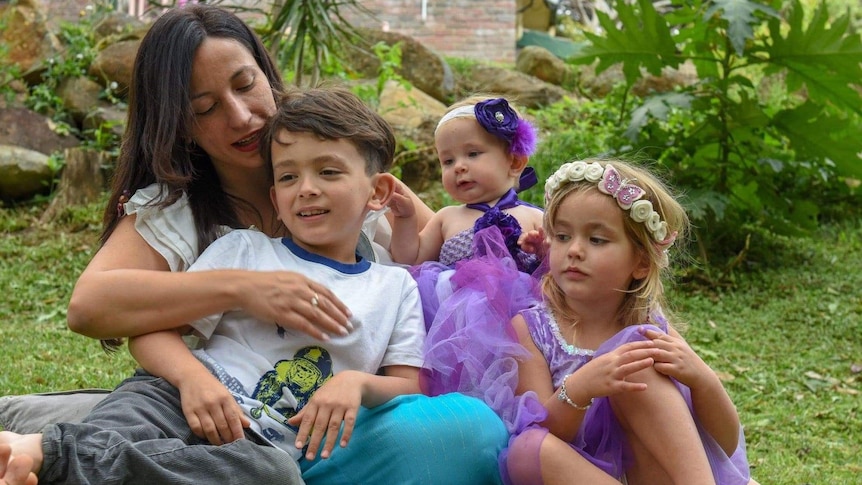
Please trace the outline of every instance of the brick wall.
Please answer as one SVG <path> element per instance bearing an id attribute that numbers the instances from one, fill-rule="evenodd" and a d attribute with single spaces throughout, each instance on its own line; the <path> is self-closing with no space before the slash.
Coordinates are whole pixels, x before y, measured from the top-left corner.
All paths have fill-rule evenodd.
<path id="1" fill-rule="evenodd" d="M 362 0 L 361 4 L 376 15 L 376 21 L 365 18 L 353 20 L 357 25 L 384 29 L 410 36 L 442 55 L 492 61 L 514 62 L 516 53 L 516 20 L 517 0 Z M 345 15 L 351 19 L 355 19 L 355 15 Z"/>

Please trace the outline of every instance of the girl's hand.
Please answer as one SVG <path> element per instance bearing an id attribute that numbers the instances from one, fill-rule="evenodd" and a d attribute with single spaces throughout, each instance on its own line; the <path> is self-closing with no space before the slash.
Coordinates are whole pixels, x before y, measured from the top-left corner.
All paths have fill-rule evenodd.
<path id="1" fill-rule="evenodd" d="M 182 410 L 193 433 L 198 436 L 207 439 L 212 445 L 220 445 L 231 442 L 244 437 L 243 428 L 250 427 L 250 422 L 247 418 L 231 393 L 211 374 L 206 373 L 187 379 L 179 386 Z"/>
<path id="2" fill-rule="evenodd" d="M 574 400 L 573 391 L 577 389 L 577 395 L 582 398 L 574 402 L 585 402 L 592 398 L 607 396 L 623 392 L 636 392 L 646 390 L 647 384 L 638 382 L 629 382 L 625 379 L 630 375 L 654 365 L 655 344 L 648 340 L 628 343 L 620 346 L 612 351 L 595 358 L 583 366 L 571 376 L 567 386 L 569 390 L 568 394 Z"/>
<path id="3" fill-rule="evenodd" d="M 519 247 L 525 252 L 535 254 L 542 260 L 547 252 L 547 242 L 543 231 L 540 227 L 539 229 L 527 231 L 522 233 L 518 240 Z"/>
<path id="4" fill-rule="evenodd" d="M 416 215 L 416 210 L 412 199 L 405 192 L 403 187 L 400 183 L 397 184 L 388 204 L 393 216 L 397 218 L 408 218 Z"/>
<path id="5" fill-rule="evenodd" d="M 353 431 L 357 414 L 362 401 L 362 391 L 356 384 L 355 379 L 351 379 L 351 371 L 345 371 L 335 375 L 316 391 L 301 411 L 287 421 L 294 426 L 299 425 L 295 446 L 299 449 L 303 448 L 309 437 L 306 459 L 312 460 L 316 457 L 322 440 L 326 437 L 320 457 L 324 459 L 329 458 L 335 446 L 342 423 L 344 424 L 340 442 L 341 447 L 347 447 Z"/>
<path id="6" fill-rule="evenodd" d="M 640 333 L 655 343 L 657 352 L 655 358 L 654 368 L 659 372 L 675 379 L 690 388 L 694 388 L 705 377 L 713 374 L 711 369 L 694 351 L 682 337 L 671 335 L 651 329 L 642 328 Z"/>
<path id="7" fill-rule="evenodd" d="M 349 319 L 351 314 L 345 305 L 326 287 L 298 273 L 286 271 L 272 272 L 250 271 L 242 273 L 246 285 L 239 289 L 240 307 L 262 321 L 274 323 L 280 327 L 299 331 L 321 340 L 328 340 L 330 335 L 347 335 L 352 329 Z"/>

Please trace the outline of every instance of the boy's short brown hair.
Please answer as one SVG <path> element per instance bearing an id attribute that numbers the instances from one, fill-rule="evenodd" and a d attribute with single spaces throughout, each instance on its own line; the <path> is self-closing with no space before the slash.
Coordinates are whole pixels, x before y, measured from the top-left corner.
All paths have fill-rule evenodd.
<path id="1" fill-rule="evenodd" d="M 280 96 L 277 111 L 264 129 L 261 139 L 260 151 L 265 163 L 271 167 L 272 163 L 272 142 L 278 143 L 277 134 L 281 130 L 312 133 L 325 140 L 334 140 L 345 139 L 352 142 L 366 162 L 366 173 L 370 175 L 388 171 L 392 164 L 396 145 L 395 136 L 389 124 L 379 115 L 348 89 L 341 87 L 320 87 L 314 88 L 292 90 Z"/>

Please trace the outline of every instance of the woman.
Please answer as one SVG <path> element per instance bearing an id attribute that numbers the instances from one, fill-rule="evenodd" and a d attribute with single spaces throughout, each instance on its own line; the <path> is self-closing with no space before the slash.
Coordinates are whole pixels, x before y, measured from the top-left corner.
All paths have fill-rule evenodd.
<path id="1" fill-rule="evenodd" d="M 256 227 L 270 236 L 286 235 L 270 204 L 267 171 L 257 149 L 261 126 L 275 111 L 274 91 L 283 90 L 283 82 L 259 40 L 238 17 L 214 6 L 192 5 L 170 11 L 156 21 L 139 47 L 129 101 L 129 120 L 105 221 L 102 245 L 75 285 L 68 311 L 69 326 L 75 331 L 100 340 L 115 339 L 177 327 L 211 314 L 239 307 L 263 320 L 305 332 L 319 339 L 347 325 L 347 308 L 324 287 L 296 273 L 224 271 L 197 273 L 183 272 L 208 244 L 231 228 Z M 464 397 L 442 399 L 421 397 L 394 400 L 376 415 L 376 428 L 384 431 L 361 447 L 352 445 L 303 477 L 307 483 L 369 483 L 383 471 L 389 483 L 493 483 L 499 480 L 495 456 L 508 440 L 502 422 L 480 401 Z M 209 37 L 225 40 L 219 49 L 200 48 Z"/>

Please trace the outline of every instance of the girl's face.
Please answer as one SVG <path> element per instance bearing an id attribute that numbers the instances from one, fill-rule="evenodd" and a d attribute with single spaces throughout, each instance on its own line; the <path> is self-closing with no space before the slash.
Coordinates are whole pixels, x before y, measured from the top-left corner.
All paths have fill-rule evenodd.
<path id="1" fill-rule="evenodd" d="M 201 43 L 194 56 L 190 87 L 191 103 L 195 118 L 191 132 L 194 142 L 209 154 L 218 171 L 225 171 L 228 167 L 257 168 L 264 166 L 258 150 L 261 131 L 266 122 L 277 111 L 269 81 L 248 49 L 236 40 L 224 38 L 209 37 Z"/>
<path id="2" fill-rule="evenodd" d="M 575 192 L 562 199 L 550 237 L 550 271 L 553 278 L 563 291 L 571 307 L 576 310 L 582 305 L 599 306 L 614 311 L 619 307 L 633 279 L 640 279 L 646 276 L 649 269 L 646 259 L 637 248 L 626 233 L 623 218 L 629 216 L 617 204 L 613 198 L 596 190 Z"/>
<path id="3" fill-rule="evenodd" d="M 507 153 L 504 142 L 483 129 L 474 118 L 455 118 L 442 125 L 437 132 L 435 138 L 436 148 L 442 171 L 442 180 L 444 188 L 453 199 L 463 204 L 476 203 L 489 203 L 498 199 L 513 187 L 519 173 L 513 168 L 515 161 L 513 156 Z"/>

